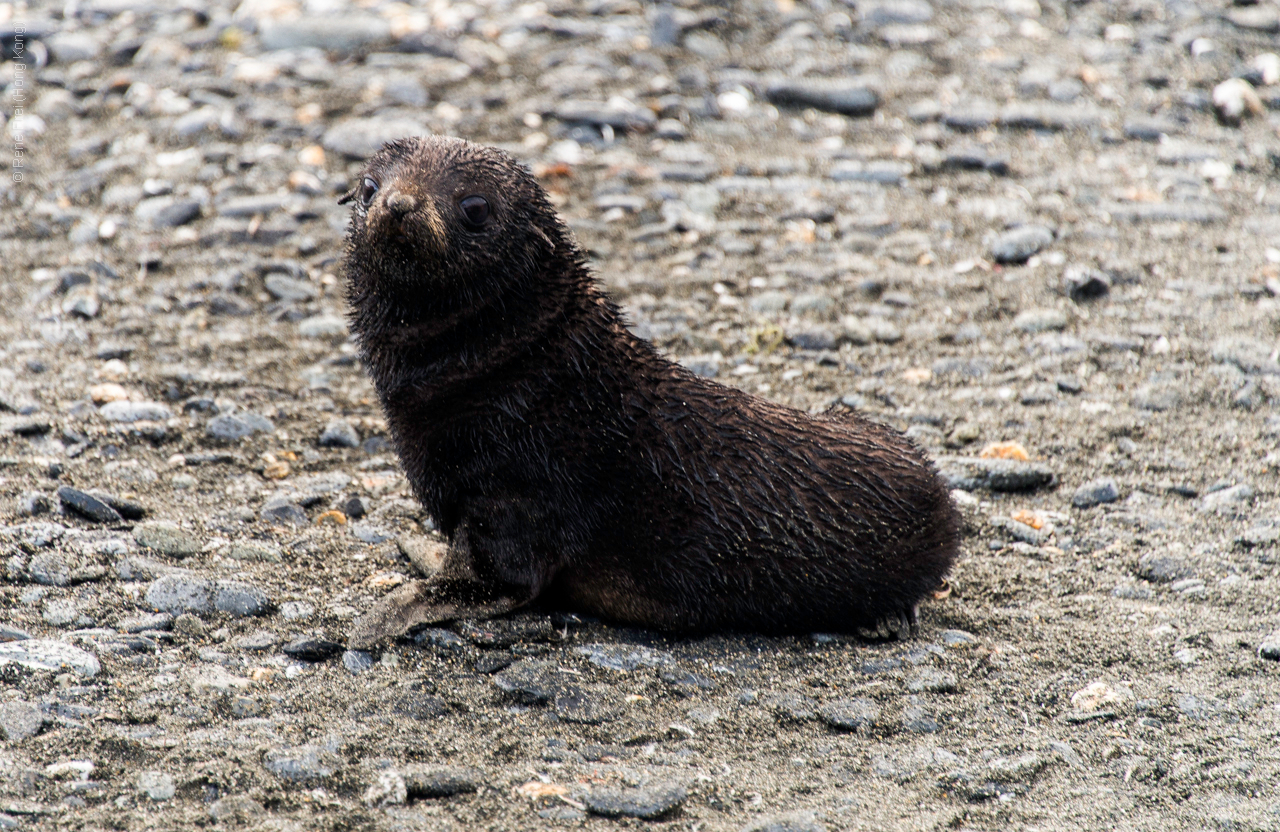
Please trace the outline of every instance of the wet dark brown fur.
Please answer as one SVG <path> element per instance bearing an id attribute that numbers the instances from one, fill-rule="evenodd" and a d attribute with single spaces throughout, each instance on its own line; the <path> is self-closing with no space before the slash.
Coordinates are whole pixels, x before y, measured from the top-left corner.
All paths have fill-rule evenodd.
<path id="1" fill-rule="evenodd" d="M 538 598 L 620 622 L 682 632 L 734 629 L 769 633 L 911 628 L 919 600 L 939 585 L 957 552 L 958 518 L 946 487 L 919 449 L 899 433 L 849 412 L 815 417 L 700 377 L 661 356 L 651 344 L 632 334 L 585 266 L 582 253 L 530 174 L 500 150 L 434 137 L 399 141 L 379 151 L 348 198 L 356 203 L 348 241 L 347 275 L 352 327 L 381 400 L 401 461 L 418 497 L 451 542 L 440 573 L 396 589 L 354 626 L 352 645 L 366 647 L 422 623 L 509 612 Z M 468 226 L 459 202 L 472 194 L 487 198 L 493 214 L 482 228 Z"/>

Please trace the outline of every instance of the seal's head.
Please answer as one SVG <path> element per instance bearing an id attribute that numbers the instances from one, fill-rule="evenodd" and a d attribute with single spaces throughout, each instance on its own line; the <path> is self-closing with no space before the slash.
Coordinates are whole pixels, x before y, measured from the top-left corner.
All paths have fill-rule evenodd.
<path id="1" fill-rule="evenodd" d="M 441 311 L 471 307 L 484 299 L 531 281 L 565 239 L 564 231 L 542 188 L 522 165 L 500 150 L 449 137 L 406 138 L 389 144 L 371 158 L 352 189 L 339 202 L 354 204 L 348 239 L 348 292 L 354 306 L 371 299 L 394 300 L 413 309 Z"/>

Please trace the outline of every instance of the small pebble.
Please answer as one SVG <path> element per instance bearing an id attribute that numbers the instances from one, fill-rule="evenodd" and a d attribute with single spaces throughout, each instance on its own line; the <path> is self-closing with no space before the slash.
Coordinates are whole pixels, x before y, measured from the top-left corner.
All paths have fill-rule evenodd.
<path id="1" fill-rule="evenodd" d="M 28 668 L 61 672 L 68 669 L 85 678 L 92 678 L 100 672 L 101 666 L 98 660 L 93 654 L 61 641 L 50 639 L 28 639 L 23 640 L 0 643 L 0 666 L 12 662 Z"/>
<path id="2" fill-rule="evenodd" d="M 122 523 L 124 519 L 118 511 L 99 498 L 69 486 L 60 486 L 57 491 L 57 495 L 62 505 L 69 509 L 76 514 L 98 523 L 104 523 L 117 524 Z"/>
<path id="3" fill-rule="evenodd" d="M 818 714 L 823 722 L 833 727 L 849 731 L 869 729 L 875 725 L 880 716 L 880 709 L 872 700 L 862 697 L 848 699 L 841 699 L 825 704 L 818 708 Z"/>
<path id="4" fill-rule="evenodd" d="M 173 777 L 167 773 L 155 771 L 144 771 L 139 774 L 137 780 L 138 788 L 152 800 L 157 802 L 171 800 L 176 795 L 176 787 Z"/>
<path id="5" fill-rule="evenodd" d="M 282 648 L 285 654 L 302 661 L 315 662 L 322 662 L 337 656 L 343 652 L 343 648 L 340 644 L 320 638 L 300 637 L 291 641 Z"/>
<path id="6" fill-rule="evenodd" d="M 134 537 L 138 545 L 172 557 L 183 558 L 198 554 L 202 549 L 201 542 L 188 532 L 172 523 L 140 523 L 134 530 Z"/>
<path id="7" fill-rule="evenodd" d="M 1101 504 L 1116 502 L 1119 498 L 1119 488 L 1114 478 L 1100 478 L 1079 486 L 1074 493 L 1072 499 L 1072 506 L 1081 509 L 1088 509 Z"/>
<path id="8" fill-rule="evenodd" d="M 405 772 L 405 779 L 408 795 L 415 799 L 432 799 L 477 792 L 484 781 L 484 777 L 478 770 L 469 768 L 410 765 Z"/>
<path id="9" fill-rule="evenodd" d="M 683 785 L 676 783 L 655 783 L 636 788 L 620 788 L 598 787 L 592 789 L 583 801 L 591 813 L 611 817 L 631 817 L 649 820 L 662 817 L 680 806 L 688 798 L 688 791 Z"/>
<path id="10" fill-rule="evenodd" d="M 367 651 L 353 650 L 344 650 L 341 660 L 344 668 L 353 675 L 358 675 L 370 669 L 374 666 L 375 662 L 373 655 Z"/>
<path id="11" fill-rule="evenodd" d="M 333 447 L 356 448 L 360 446 L 360 437 L 357 431 L 349 422 L 339 419 L 335 419 L 328 422 L 319 438 L 319 444 L 323 447 Z"/>
<path id="12" fill-rule="evenodd" d="M 1180 557 L 1162 552 L 1150 552 L 1141 557 L 1135 572 L 1137 576 L 1153 583 L 1166 584 L 1191 576 L 1191 567 Z"/>
<path id="13" fill-rule="evenodd" d="M 1280 630 L 1277 630 L 1263 640 L 1259 647 L 1258 652 L 1260 658 L 1273 661 L 1280 661 Z"/>
<path id="14" fill-rule="evenodd" d="M 39 707 L 22 699 L 10 699 L 0 703 L 0 735 L 8 742 L 15 743 L 36 735 L 44 724 L 45 718 Z"/>
<path id="15" fill-rule="evenodd" d="M 1040 251 L 1053 243 L 1054 239 L 1053 231 L 1043 226 L 1029 225 L 1009 230 L 997 237 L 990 247 L 990 254 L 997 263 L 1021 264 Z"/>

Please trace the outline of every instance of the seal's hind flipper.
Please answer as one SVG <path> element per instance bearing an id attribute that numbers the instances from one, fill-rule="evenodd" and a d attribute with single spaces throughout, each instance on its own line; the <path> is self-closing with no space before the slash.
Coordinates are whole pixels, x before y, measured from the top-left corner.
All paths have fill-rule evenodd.
<path id="1" fill-rule="evenodd" d="M 380 600 L 370 611 L 355 621 L 349 634 L 348 641 L 350 649 L 369 649 L 383 642 L 399 637 L 418 625 L 444 622 L 462 618 L 486 618 L 512 611 L 528 602 L 505 598 L 500 598 L 484 603 L 466 603 L 455 600 L 466 595 L 448 582 L 414 580 L 399 587 Z"/>

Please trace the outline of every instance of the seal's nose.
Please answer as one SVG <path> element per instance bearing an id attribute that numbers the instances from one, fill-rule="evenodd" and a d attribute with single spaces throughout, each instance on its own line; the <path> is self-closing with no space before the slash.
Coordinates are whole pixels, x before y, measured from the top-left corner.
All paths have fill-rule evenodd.
<path id="1" fill-rule="evenodd" d="M 413 211 L 417 206 L 417 200 L 412 196 L 401 191 L 390 196 L 387 200 L 387 205 L 388 209 L 395 217 L 400 218 Z"/>

